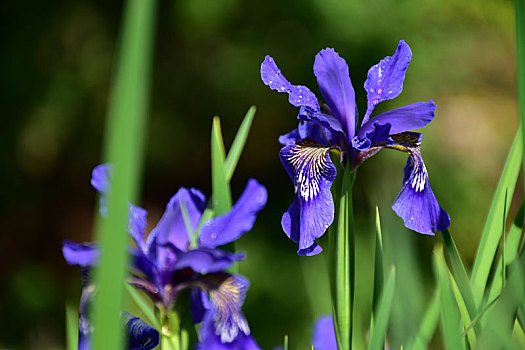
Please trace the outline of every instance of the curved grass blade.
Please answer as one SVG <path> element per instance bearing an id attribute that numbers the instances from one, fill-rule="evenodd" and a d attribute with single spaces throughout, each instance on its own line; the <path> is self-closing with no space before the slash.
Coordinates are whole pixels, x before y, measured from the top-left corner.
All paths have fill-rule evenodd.
<path id="1" fill-rule="evenodd" d="M 113 164 L 110 192 L 108 196 L 108 218 L 101 223 L 97 236 L 102 252 L 99 266 L 94 273 L 98 292 L 94 298 L 93 309 L 93 350 L 109 349 L 120 349 L 122 344 L 120 317 L 120 311 L 123 305 L 124 281 L 126 275 L 128 255 L 126 249 L 128 238 L 126 230 L 128 221 L 128 203 L 135 201 L 138 195 L 139 174 L 142 165 L 143 147 L 143 134 L 145 127 L 148 101 L 154 25 L 156 12 L 156 1 L 130 0 L 126 2 L 121 30 L 121 40 L 116 72 L 108 114 L 106 136 L 106 150 L 105 161 Z"/>
<path id="2" fill-rule="evenodd" d="M 230 181 L 232 177 L 243 149 L 245 145 L 256 111 L 256 106 L 251 106 L 244 118 L 238 130 L 224 163 L 225 172 L 227 181 Z"/>
<path id="3" fill-rule="evenodd" d="M 370 339 L 368 350 L 379 349 L 384 349 L 385 338 L 393 300 L 395 288 L 395 267 L 392 267 L 389 276 L 386 281 L 378 307 L 375 322 L 371 322 Z"/>
<path id="4" fill-rule="evenodd" d="M 512 199 L 522 160 L 523 150 L 523 145 L 522 126 L 520 125 L 504 166 L 486 221 L 481 239 L 475 259 L 471 277 L 472 290 L 476 306 L 480 306 L 485 291 L 488 278 L 497 250 L 499 243 L 502 225 L 504 224 L 501 214 L 505 206 L 508 208 Z M 508 196 L 505 202 L 505 193 L 508 189 Z"/>
<path id="5" fill-rule="evenodd" d="M 381 225 L 379 211 L 378 207 L 376 205 L 376 227 L 375 234 L 376 232 L 375 251 L 374 276 L 373 304 L 373 318 L 376 315 L 379 301 L 380 294 L 383 289 L 384 276 L 383 267 L 383 253 L 382 238 Z"/>
<path id="6" fill-rule="evenodd" d="M 153 309 L 153 305 L 147 297 L 127 283 L 125 283 L 125 289 L 128 294 L 133 301 L 141 311 L 147 319 L 145 321 L 156 329 L 160 331 L 161 329 L 161 325 L 157 318 Z"/>
<path id="7" fill-rule="evenodd" d="M 433 258 L 433 263 L 434 271 L 438 281 L 438 287 L 440 291 L 441 301 L 441 325 L 443 333 L 443 337 L 446 348 L 454 350 L 459 349 L 465 349 L 465 344 L 462 336 L 461 335 L 462 331 L 460 319 L 458 311 L 450 285 L 449 274 L 443 254 L 443 248 L 440 247 L 434 251 Z"/>
<path id="8" fill-rule="evenodd" d="M 448 229 L 442 232 L 443 238 L 445 245 L 451 264 L 454 278 L 458 288 L 458 292 L 461 294 L 461 298 L 465 305 L 466 309 L 467 315 L 463 315 L 466 323 L 465 328 L 470 322 L 478 313 L 478 309 L 476 305 L 468 276 L 460 255 L 458 251 L 455 243 Z M 477 324 L 474 326 L 477 333 L 481 332 L 481 327 Z M 468 323 L 466 320 L 468 317 Z"/>
<path id="9" fill-rule="evenodd" d="M 524 209 L 525 202 L 523 202 L 510 229 L 504 244 L 504 247 L 502 257 L 498 263 L 494 275 L 489 292 L 488 301 L 490 303 L 501 293 L 504 282 L 503 277 L 504 265 L 506 269 L 516 258 L 519 250 L 523 227 Z"/>
<path id="10" fill-rule="evenodd" d="M 466 335 L 470 348 L 473 349 L 476 347 L 477 339 L 476 333 L 474 331 L 474 326 L 480 329 L 479 324 L 472 322 L 472 316 L 470 315 L 462 294 L 459 289 L 457 284 L 449 270 L 449 278 L 452 289 L 453 294 L 455 298 L 457 307 L 458 307 L 465 330 L 462 334 L 462 337 Z"/>

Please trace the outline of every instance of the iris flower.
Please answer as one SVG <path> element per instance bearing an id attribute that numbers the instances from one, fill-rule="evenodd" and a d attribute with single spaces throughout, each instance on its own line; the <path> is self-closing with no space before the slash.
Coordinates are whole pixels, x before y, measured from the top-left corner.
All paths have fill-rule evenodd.
<path id="1" fill-rule="evenodd" d="M 201 322 L 201 343 L 203 348 L 210 349 L 215 348 L 209 344 L 226 344 L 229 349 L 258 348 L 254 340 L 250 336 L 250 329 L 241 309 L 249 283 L 246 278 L 225 272 L 234 262 L 244 259 L 242 254 L 229 252 L 216 248 L 235 240 L 251 229 L 258 213 L 266 204 L 267 194 L 265 186 L 250 178 L 244 191 L 229 213 L 203 222 L 199 232 L 197 246 L 191 246 L 190 235 L 197 234 L 206 204 L 205 196 L 195 188 L 182 188 L 171 198 L 161 219 L 146 240 L 145 233 L 147 211 L 139 207 L 130 205 L 128 231 L 137 245 L 129 250 L 132 257 L 132 275 L 128 280 L 130 284 L 146 292 L 161 311 L 170 312 L 181 292 L 189 289 L 193 318 L 196 323 Z M 63 252 L 68 263 L 84 266 L 91 266 L 97 263 L 99 251 L 97 247 L 91 244 L 80 244 L 68 241 L 64 243 Z M 109 165 L 100 165 L 93 170 L 92 184 L 96 190 L 104 194 L 108 191 L 109 177 L 111 169 Z M 105 212 L 105 201 L 102 195 L 101 212 Z M 245 344 L 255 344 L 252 348 Z"/>
<path id="2" fill-rule="evenodd" d="M 278 139 L 284 146 L 280 152 L 280 158 L 294 185 L 295 191 L 294 201 L 282 217 L 282 226 L 285 233 L 299 245 L 298 255 L 316 255 L 323 249 L 315 242 L 334 221 L 334 204 L 330 188 L 336 176 L 336 169 L 329 155 L 331 149 L 339 150 L 342 164 L 349 162 L 350 170 L 354 170 L 363 162 L 384 148 L 395 149 L 409 154 L 405 168 L 402 188 L 392 206 L 397 215 L 402 218 L 406 227 L 423 234 L 431 235 L 448 227 L 450 223 L 450 217 L 439 205 L 429 185 L 428 175 L 420 150 L 422 135 L 411 130 L 422 128 L 433 120 L 436 107 L 433 101 L 415 103 L 371 117 L 374 109 L 380 102 L 397 97 L 402 91 L 405 74 L 412 56 L 410 48 L 404 41 L 400 41 L 393 55 L 385 58 L 369 69 L 364 87 L 367 94 L 367 108 L 359 128 L 354 90 L 349 75 L 348 64 L 331 48 L 323 49 L 316 55 L 313 70 L 326 105 L 320 105 L 316 96 L 306 87 L 292 84 L 282 75 L 273 58 L 267 55 L 261 66 L 261 76 L 264 83 L 274 90 L 288 94 L 290 103 L 299 108 L 299 127 Z"/>
<path id="3" fill-rule="evenodd" d="M 337 350 L 337 346 L 336 337 L 333 320 L 332 316 L 324 316 L 318 318 L 314 326 L 312 340 L 313 349 L 318 350 Z"/>

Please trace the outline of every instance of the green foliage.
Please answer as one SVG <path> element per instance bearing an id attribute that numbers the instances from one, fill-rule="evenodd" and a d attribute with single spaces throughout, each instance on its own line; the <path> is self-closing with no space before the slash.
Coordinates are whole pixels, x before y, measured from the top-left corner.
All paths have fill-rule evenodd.
<path id="1" fill-rule="evenodd" d="M 142 166 L 143 142 L 149 94 L 149 83 L 156 1 L 129 0 L 126 4 L 121 30 L 121 42 L 116 72 L 108 114 L 106 140 L 106 153 L 104 159 L 114 166 L 110 185 L 111 190 L 108 196 L 108 218 L 101 223 L 101 230 L 97 236 L 102 250 L 100 266 L 96 269 L 95 282 L 97 289 L 93 305 L 93 326 L 95 330 L 93 337 L 93 349 L 119 349 L 122 341 L 120 319 L 120 312 L 123 306 L 124 279 L 126 275 L 128 258 L 126 249 L 127 243 L 128 203 L 138 198 L 139 176 Z"/>

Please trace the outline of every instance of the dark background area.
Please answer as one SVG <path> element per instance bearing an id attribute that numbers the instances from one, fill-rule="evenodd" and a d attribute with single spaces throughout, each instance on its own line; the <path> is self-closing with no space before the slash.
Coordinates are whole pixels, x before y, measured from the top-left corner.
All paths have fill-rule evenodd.
<path id="1" fill-rule="evenodd" d="M 228 148 L 246 111 L 253 103 L 258 108 L 252 130 L 231 185 L 236 199 L 250 176 L 256 178 L 269 188 L 268 204 L 256 222 L 255 229 L 240 240 L 239 245 L 248 255 L 240 270 L 252 281 L 244 309 L 258 342 L 266 350 L 278 345 L 288 333 L 291 349 L 307 349 L 314 317 L 330 312 L 329 292 L 323 254 L 312 259 L 296 257 L 296 246 L 281 232 L 280 217 L 292 200 L 293 188 L 278 158 L 278 136 L 296 128 L 296 109 L 287 103 L 287 97 L 270 90 L 260 80 L 259 66 L 266 54 L 272 55 L 290 82 L 307 86 L 319 96 L 312 68 L 315 54 L 322 48 L 333 47 L 347 60 L 360 111 L 365 111 L 366 97 L 362 88 L 368 68 L 393 52 L 401 38 L 412 47 L 413 57 L 400 98 L 382 103 L 375 113 L 432 98 L 438 106 L 435 120 L 424 129 L 425 138 L 422 150 L 435 194 L 452 219 L 451 230 L 468 265 L 472 262 L 492 194 L 517 125 L 513 1 L 481 1 L 427 0 L 421 2 L 384 0 L 366 1 L 310 0 L 300 1 L 185 0 L 159 2 L 150 108 L 141 203 L 149 212 L 149 230 L 155 225 L 170 197 L 182 186 L 198 188 L 210 195 L 209 136 L 212 116 L 220 115 L 225 141 Z M 89 185 L 91 169 L 100 162 L 104 126 L 122 8 L 122 2 L 94 1 L 28 1 L 7 1 L 0 4 L 1 46 L 0 64 L 2 112 L 0 135 L 1 175 L 0 240 L 0 348 L 29 349 L 64 349 L 64 301 L 77 299 L 79 292 L 79 270 L 66 265 L 61 254 L 62 240 L 91 241 L 96 193 Z M 432 290 L 432 275 L 429 267 L 432 248 L 442 238 L 422 236 L 407 230 L 389 208 L 401 186 L 405 154 L 383 151 L 359 168 L 354 193 L 357 228 L 358 301 L 357 326 L 365 335 L 368 320 L 362 318 L 371 302 L 370 276 L 375 206 L 381 208 L 387 263 L 395 263 L 397 254 L 410 256 L 397 266 L 401 276 L 399 309 L 394 310 L 394 323 L 408 332 L 418 319 L 402 320 L 405 314 L 420 315 Z M 410 305 L 402 302 L 414 293 Z"/>

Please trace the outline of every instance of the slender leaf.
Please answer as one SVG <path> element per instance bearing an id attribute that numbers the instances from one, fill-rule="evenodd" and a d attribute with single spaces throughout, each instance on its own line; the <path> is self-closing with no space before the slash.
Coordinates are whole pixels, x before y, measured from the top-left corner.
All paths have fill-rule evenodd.
<path id="1" fill-rule="evenodd" d="M 288 350 L 288 335 L 285 335 L 284 338 L 283 350 Z"/>
<path id="2" fill-rule="evenodd" d="M 179 204 L 186 230 L 189 238 L 190 244 L 193 248 L 197 248 L 198 244 L 198 237 L 196 233 L 192 228 L 187 207 L 185 203 L 182 199 L 183 198 L 179 198 Z"/>
<path id="3" fill-rule="evenodd" d="M 245 145 L 256 111 L 256 107 L 252 106 L 247 112 L 235 137 L 224 163 L 225 172 L 227 181 L 230 181 L 232 177 L 243 149 Z"/>
<path id="4" fill-rule="evenodd" d="M 130 0 L 126 2 L 121 30 L 121 40 L 116 72 L 108 114 L 106 136 L 106 151 L 105 160 L 113 164 L 113 172 L 111 182 L 111 190 L 108 196 L 108 218 L 102 222 L 100 231 L 97 236 L 102 252 L 99 266 L 95 272 L 95 279 L 98 290 L 93 305 L 93 326 L 96 330 L 93 335 L 93 349 L 97 350 L 121 348 L 121 335 L 120 310 L 123 305 L 123 291 L 128 259 L 126 247 L 128 238 L 126 231 L 128 220 L 128 201 L 135 201 L 138 196 L 139 175 L 142 163 L 143 147 L 143 133 L 146 122 L 153 39 L 153 31 L 155 19 L 156 1 Z"/>
<path id="5" fill-rule="evenodd" d="M 228 212 L 231 208 L 232 202 L 229 183 L 226 176 L 224 164 L 225 154 L 224 146 L 221 128 L 220 119 L 214 116 L 213 121 L 211 139 L 211 149 L 212 171 L 212 205 L 215 215 L 219 216 Z"/>
<path id="6" fill-rule="evenodd" d="M 512 333 L 516 315 L 519 306 L 525 304 L 525 295 L 523 292 L 525 289 L 525 280 L 523 276 L 523 264 L 525 259 L 521 258 L 513 262 L 507 283 L 501 295 L 487 315 L 487 323 L 481 336 L 479 342 L 487 349 L 499 348 L 512 349 L 517 347 L 512 340 Z"/>
<path id="7" fill-rule="evenodd" d="M 66 350 L 76 350 L 78 347 L 78 331 L 79 333 L 78 325 L 79 321 L 78 310 L 78 305 L 74 305 L 73 303 L 67 302 L 65 307 L 66 321 Z"/>
<path id="8" fill-rule="evenodd" d="M 478 326 L 477 328 L 480 329 L 479 325 L 472 322 L 472 316 L 470 315 L 462 294 L 459 289 L 457 284 L 449 270 L 449 277 L 452 290 L 454 296 L 463 322 L 464 328 L 469 330 L 465 330 L 462 334 L 462 336 L 467 335 L 467 339 L 469 343 L 471 349 L 475 348 L 477 341 L 477 337 L 474 331 L 474 327 Z"/>
<path id="9" fill-rule="evenodd" d="M 388 277 L 380 299 L 374 324 L 370 331 L 370 340 L 368 348 L 369 350 L 378 349 L 384 349 L 385 338 L 393 300 L 395 288 L 395 267 L 392 268 Z"/>
<path id="10" fill-rule="evenodd" d="M 462 329 L 460 326 L 460 318 L 451 288 L 446 263 L 444 259 L 442 247 L 440 247 L 434 251 L 433 262 L 435 274 L 437 276 L 441 299 L 441 323 L 445 345 L 447 349 L 465 349 L 465 344 L 461 335 Z"/>
<path id="11" fill-rule="evenodd" d="M 125 289 L 128 294 L 133 301 L 147 319 L 143 321 L 145 321 L 155 328 L 155 329 L 160 330 L 161 326 L 154 311 L 154 306 L 151 302 L 149 298 L 125 282 Z"/>
<path id="12" fill-rule="evenodd" d="M 383 253 L 382 238 L 381 225 L 379 211 L 378 207 L 376 205 L 376 227 L 375 234 L 376 232 L 375 243 L 375 252 L 374 275 L 373 305 L 373 318 L 377 313 L 377 309 L 379 301 L 380 294 L 383 289 L 384 276 L 383 267 Z"/>
<path id="13" fill-rule="evenodd" d="M 510 150 L 494 196 L 492 202 L 475 258 L 471 279 L 472 291 L 476 305 L 479 307 L 486 287 L 488 277 L 497 251 L 501 230 L 503 223 L 501 214 L 505 206 L 510 207 L 521 164 L 523 151 L 523 144 L 522 127 L 520 126 Z M 508 189 L 508 196 L 505 204 L 505 193 Z"/>
<path id="14" fill-rule="evenodd" d="M 467 327 L 470 322 L 478 313 L 470 283 L 467 273 L 455 243 L 448 229 L 442 232 L 443 238 L 445 245 L 451 264 L 454 277 L 458 287 L 461 297 L 465 304 L 467 315 L 463 315 L 465 322 L 468 317 L 468 323 L 465 324 Z M 480 332 L 481 330 L 480 325 L 474 325 L 476 332 Z"/>
<path id="15" fill-rule="evenodd" d="M 504 266 L 507 267 L 514 261 L 518 253 L 523 228 L 524 208 L 525 202 L 523 202 L 505 240 L 503 253 L 502 255 L 502 259 L 500 259 L 496 268 L 489 292 L 488 301 L 489 303 L 497 297 L 501 292 L 504 281 L 503 280 Z"/>
<path id="16" fill-rule="evenodd" d="M 427 308 L 422 321 L 419 329 L 413 340 L 407 345 L 407 349 L 422 350 L 427 349 L 430 342 L 435 331 L 439 321 L 440 311 L 440 297 L 439 288 L 437 288 L 431 301 Z"/>
<path id="17" fill-rule="evenodd" d="M 335 246 L 331 245 L 330 249 L 335 249 L 334 255 L 335 286 L 334 290 L 335 296 L 333 303 L 334 311 L 334 326 L 339 349 L 349 350 L 351 348 L 353 323 L 352 318 L 353 308 L 355 273 L 355 251 L 353 218 L 352 199 L 351 193 L 352 187 L 353 177 L 347 164 L 343 171 L 340 188 L 341 190 L 340 195 L 335 197 L 338 200 L 336 209 L 337 217 L 337 221 L 334 232 L 330 233 L 335 235 Z"/>

